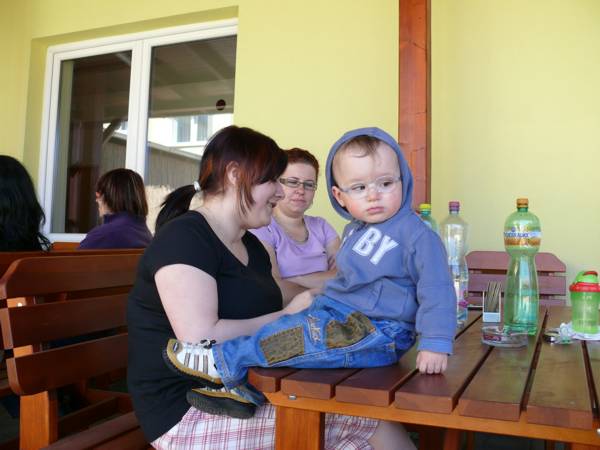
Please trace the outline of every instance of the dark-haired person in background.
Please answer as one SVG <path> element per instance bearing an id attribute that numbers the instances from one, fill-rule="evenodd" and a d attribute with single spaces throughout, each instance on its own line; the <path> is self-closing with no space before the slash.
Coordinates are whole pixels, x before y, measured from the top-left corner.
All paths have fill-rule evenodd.
<path id="1" fill-rule="evenodd" d="M 45 214 L 37 199 L 32 179 L 23 165 L 16 159 L 7 155 L 0 155 L 0 251 L 24 251 L 47 250 L 50 246 L 50 242 L 40 231 L 40 227 L 45 221 Z"/>
<path id="2" fill-rule="evenodd" d="M 119 168 L 107 172 L 100 177 L 96 185 L 96 201 L 98 205 L 99 214 L 104 222 L 91 230 L 80 244 L 79 249 L 145 248 L 151 242 L 152 236 L 146 224 L 148 210 L 143 181 L 139 174 L 129 169 Z"/>
<path id="3" fill-rule="evenodd" d="M 0 155 L 0 252 L 36 251 L 49 249 L 51 242 L 41 233 L 40 229 L 45 220 L 45 214 L 37 199 L 34 186 L 31 177 L 23 165 L 16 159 L 7 155 Z M 19 417 L 19 401 L 17 396 L 11 395 L 0 398 L 0 402 L 11 416 L 15 419 Z M 3 358 L 3 351 L 0 349 L 0 362 Z"/>

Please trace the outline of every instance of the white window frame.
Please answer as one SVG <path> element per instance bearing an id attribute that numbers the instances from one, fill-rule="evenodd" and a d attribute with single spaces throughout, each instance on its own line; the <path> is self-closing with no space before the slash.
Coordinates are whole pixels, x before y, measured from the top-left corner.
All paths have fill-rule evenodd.
<path id="1" fill-rule="evenodd" d="M 60 75 L 62 61 L 122 51 L 132 51 L 128 117 L 128 132 L 125 167 L 134 170 L 143 176 L 146 172 L 146 149 L 150 80 L 151 58 L 152 47 L 229 36 L 238 35 L 238 19 L 227 19 L 218 21 L 159 29 L 150 31 L 77 42 L 48 47 L 45 73 L 39 172 L 38 177 L 38 194 L 47 217 L 43 230 L 44 234 L 52 241 L 78 242 L 84 238 L 86 234 L 70 233 L 50 233 L 52 223 L 55 162 L 58 155 L 56 146 Z"/>

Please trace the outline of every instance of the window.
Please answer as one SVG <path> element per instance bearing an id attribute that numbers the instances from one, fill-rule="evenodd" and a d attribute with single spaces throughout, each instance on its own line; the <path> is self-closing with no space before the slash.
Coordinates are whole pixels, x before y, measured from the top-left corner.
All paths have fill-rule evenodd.
<path id="1" fill-rule="evenodd" d="M 194 181 L 197 177 L 199 161 L 208 139 L 214 132 L 233 123 L 237 31 L 235 20 L 210 23 L 53 47 L 49 49 L 46 83 L 45 114 L 40 170 L 40 196 L 48 218 L 44 232 L 54 240 L 78 240 L 99 221 L 95 199 L 95 184 L 100 175 L 114 168 L 125 167 L 135 170 L 144 177 L 148 195 L 151 225 L 166 192 Z"/>

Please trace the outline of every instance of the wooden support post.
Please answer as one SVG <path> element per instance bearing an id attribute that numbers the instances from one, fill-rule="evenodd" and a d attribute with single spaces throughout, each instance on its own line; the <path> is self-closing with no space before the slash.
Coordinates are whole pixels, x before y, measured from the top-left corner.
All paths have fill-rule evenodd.
<path id="1" fill-rule="evenodd" d="M 47 446 L 58 439 L 57 431 L 58 409 L 56 395 L 55 391 L 47 391 L 37 394 L 20 397 L 20 450 L 35 450 Z M 41 410 L 44 414 L 39 414 Z"/>
<path id="2" fill-rule="evenodd" d="M 324 448 L 324 413 L 312 411 L 276 406 L 276 417 L 275 446 L 276 450 L 286 450 L 290 449 L 299 450 L 320 450 Z"/>
<path id="3" fill-rule="evenodd" d="M 461 446 L 461 431 L 456 429 L 447 429 L 445 432 L 443 450 L 459 450 Z"/>
<path id="4" fill-rule="evenodd" d="M 444 436 L 444 431 L 442 428 L 427 426 L 417 426 L 417 431 L 419 435 L 419 450 L 432 450 L 439 449 L 443 448 Z"/>

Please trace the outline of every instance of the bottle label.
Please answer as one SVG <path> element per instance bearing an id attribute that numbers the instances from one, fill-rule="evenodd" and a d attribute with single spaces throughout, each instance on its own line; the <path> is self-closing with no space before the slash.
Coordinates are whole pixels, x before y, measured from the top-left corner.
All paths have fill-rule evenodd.
<path id="1" fill-rule="evenodd" d="M 504 242 L 506 246 L 521 246 L 523 247 L 528 246 L 535 247 L 539 247 L 541 242 L 541 231 L 537 230 L 518 230 L 514 227 L 504 232 Z"/>

